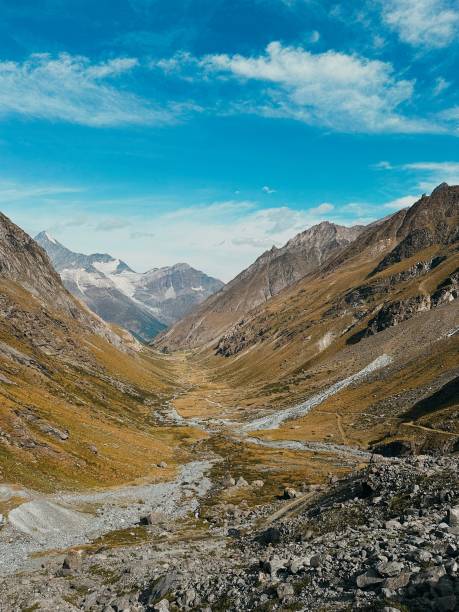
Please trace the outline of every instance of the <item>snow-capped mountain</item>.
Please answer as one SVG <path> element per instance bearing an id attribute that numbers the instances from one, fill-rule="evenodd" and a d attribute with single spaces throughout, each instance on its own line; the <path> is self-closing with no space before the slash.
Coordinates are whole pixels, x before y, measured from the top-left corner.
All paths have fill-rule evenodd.
<path id="1" fill-rule="evenodd" d="M 42 232 L 34 238 L 46 251 L 68 290 L 84 302 L 104 320 L 120 325 L 145 341 L 149 341 L 167 326 L 177 321 L 212 294 L 223 287 L 223 283 L 183 263 L 169 267 L 153 269 L 145 273 L 138 273 L 131 269 L 125 262 L 110 255 L 98 253 L 86 255 L 69 250 L 46 232 Z"/>

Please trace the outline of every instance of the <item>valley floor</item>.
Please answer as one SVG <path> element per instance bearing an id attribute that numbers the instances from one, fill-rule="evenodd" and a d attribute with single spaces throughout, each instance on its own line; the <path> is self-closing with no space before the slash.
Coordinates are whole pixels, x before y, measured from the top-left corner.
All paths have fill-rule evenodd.
<path id="1" fill-rule="evenodd" d="M 240 610 L 297 609 L 308 602 L 306 609 L 319 609 L 311 585 L 328 600 L 326 609 L 364 608 L 382 595 L 376 589 L 363 592 L 355 587 L 355 573 L 369 571 L 365 556 L 343 576 L 338 571 L 331 589 L 323 581 L 327 572 L 336 572 L 331 559 L 336 554 L 319 533 L 313 545 L 303 532 L 305 524 L 315 531 L 314 518 L 337 488 L 347 492 L 330 506 L 335 514 L 344 502 L 346 513 L 364 513 L 364 508 L 352 506 L 354 481 L 365 481 L 373 456 L 364 442 L 356 443 L 356 432 L 334 402 L 383 383 L 392 367 L 392 358 L 382 353 L 352 372 L 343 370 L 341 377 L 289 405 L 250 402 L 257 389 L 237 388 L 194 354 L 179 353 L 164 357 L 177 382 L 176 391 L 153 414 L 159 427 L 175 432 L 179 450 L 182 429 L 199 431 L 185 453 L 193 460 L 179 468 L 175 478 L 163 483 L 150 478 L 103 490 L 42 494 L 10 482 L 0 486 L 0 502 L 9 517 L 0 531 L 0 610 L 115 610 L 122 611 L 182 609 Z M 416 486 L 419 465 L 399 459 L 380 459 L 377 470 L 406 473 Z M 385 490 L 386 502 L 376 502 L 380 516 L 377 528 L 384 530 L 384 521 L 401 516 L 393 507 L 397 493 Z M 447 504 L 457 499 L 457 484 L 446 480 L 447 493 L 442 508 L 434 507 L 436 524 L 443 522 Z M 405 429 L 422 428 L 424 434 L 457 439 L 457 433 L 413 422 L 403 422 Z M 350 531 L 340 536 L 346 548 L 353 522 L 330 515 L 329 531 L 339 533 L 345 522 Z M 450 465 L 434 461 L 425 471 L 442 481 Z M 372 532 L 359 535 L 364 549 L 378 550 Z M 317 566 L 311 559 L 318 550 L 322 559 Z M 454 533 L 443 541 L 456 547 Z M 389 589 L 383 600 L 394 599 Z M 322 418 L 327 426 L 317 426 Z"/>

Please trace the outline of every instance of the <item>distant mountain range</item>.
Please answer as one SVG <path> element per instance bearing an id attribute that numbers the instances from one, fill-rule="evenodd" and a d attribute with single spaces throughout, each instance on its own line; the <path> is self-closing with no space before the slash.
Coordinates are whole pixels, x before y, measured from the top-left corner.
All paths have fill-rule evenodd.
<path id="1" fill-rule="evenodd" d="M 158 347 L 171 349 L 182 347 L 191 348 L 212 342 L 247 313 L 320 267 L 328 258 L 354 241 L 363 230 L 363 226 L 346 227 L 327 222 L 323 222 L 298 234 L 281 248 L 274 247 L 260 256 L 255 262 L 226 285 L 223 290 L 213 295 L 160 338 Z"/>
<path id="2" fill-rule="evenodd" d="M 74 295 L 87 304 L 89 308 L 107 322 L 114 323 L 128 330 L 143 341 L 150 341 L 160 332 L 184 316 L 203 301 L 225 285 L 219 280 L 208 276 L 183 262 L 170 267 L 155 268 L 145 273 L 138 273 L 131 269 L 126 263 L 107 254 L 98 253 L 87 255 L 71 251 L 46 232 L 40 232 L 34 240 L 45 249 L 54 267 L 61 277 L 66 288 Z"/>

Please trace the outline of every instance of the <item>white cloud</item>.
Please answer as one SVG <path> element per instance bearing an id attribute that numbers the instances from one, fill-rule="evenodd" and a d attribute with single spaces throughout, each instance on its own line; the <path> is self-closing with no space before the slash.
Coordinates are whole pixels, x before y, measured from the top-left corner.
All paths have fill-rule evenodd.
<path id="1" fill-rule="evenodd" d="M 393 167 L 390 162 L 389 162 L 385 160 L 379 162 L 374 165 L 374 168 L 378 169 L 387 170 L 392 169 Z"/>
<path id="2" fill-rule="evenodd" d="M 450 87 L 451 83 L 442 77 L 438 77 L 435 83 L 434 90 L 433 88 L 434 95 L 439 95 L 444 91 Z"/>
<path id="3" fill-rule="evenodd" d="M 187 54 L 179 54 L 170 60 L 165 60 L 168 71 L 189 74 L 192 70 L 200 72 L 207 80 L 212 77 L 237 79 L 242 85 L 250 80 L 263 86 L 261 91 L 253 91 L 249 99 L 235 103 L 234 112 L 252 112 L 273 117 L 292 118 L 309 124 L 323 126 L 333 130 L 357 132 L 432 132 L 441 129 L 432 122 L 408 118 L 401 110 L 401 106 L 413 98 L 414 82 L 397 78 L 390 63 L 339 52 L 312 53 L 302 48 L 284 47 L 280 42 L 271 42 L 262 55 L 254 56 L 219 54 L 195 58 Z"/>
<path id="4" fill-rule="evenodd" d="M 459 31 L 459 7 L 456 1 L 444 0 L 380 0 L 383 19 L 388 26 L 397 33 L 402 41 L 414 46 L 425 46 L 433 48 L 446 47 L 454 41 Z"/>
<path id="5" fill-rule="evenodd" d="M 394 211 L 409 207 L 411 206 L 420 199 L 420 195 L 406 195 L 390 201 L 383 205 L 383 207 Z"/>
<path id="6" fill-rule="evenodd" d="M 327 203 L 323 203 L 316 207 L 317 208 L 310 209 L 310 211 L 316 214 L 325 214 L 331 212 L 335 208 L 333 204 Z"/>
<path id="7" fill-rule="evenodd" d="M 93 63 L 85 57 L 62 54 L 56 57 L 46 54 L 34 54 L 22 63 L 10 61 L 0 62 L 0 115 L 21 115 L 30 118 L 69 122 L 95 127 L 112 126 L 127 124 L 150 124 L 170 121 L 173 117 L 167 112 L 156 109 L 149 103 L 135 95 L 115 86 L 114 80 L 137 66 L 138 60 L 131 58 L 120 58 L 101 63 Z"/>
<path id="8" fill-rule="evenodd" d="M 262 191 L 268 195 L 276 193 L 276 190 L 271 188 L 272 187 L 267 186 L 263 186 Z"/>
<path id="9" fill-rule="evenodd" d="M 427 162 L 417 162 L 406 164 L 402 167 L 405 169 L 413 172 L 422 177 L 418 185 L 421 190 L 429 192 L 441 183 L 444 182 L 453 185 L 459 184 L 459 162 L 452 161 L 436 162 Z"/>

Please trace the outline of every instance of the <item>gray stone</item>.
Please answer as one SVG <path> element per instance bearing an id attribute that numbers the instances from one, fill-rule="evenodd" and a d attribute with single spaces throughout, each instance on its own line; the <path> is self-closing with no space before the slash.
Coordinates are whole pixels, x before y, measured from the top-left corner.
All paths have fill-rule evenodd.
<path id="1" fill-rule="evenodd" d="M 370 586 L 380 585 L 384 580 L 373 570 L 371 569 L 363 574 L 357 576 L 356 580 L 356 584 L 359 589 L 364 589 Z"/>
<path id="2" fill-rule="evenodd" d="M 398 575 L 404 567 L 403 563 L 395 561 L 389 561 L 387 562 L 381 562 L 377 564 L 376 569 L 381 576 L 385 577 L 389 577 Z"/>

